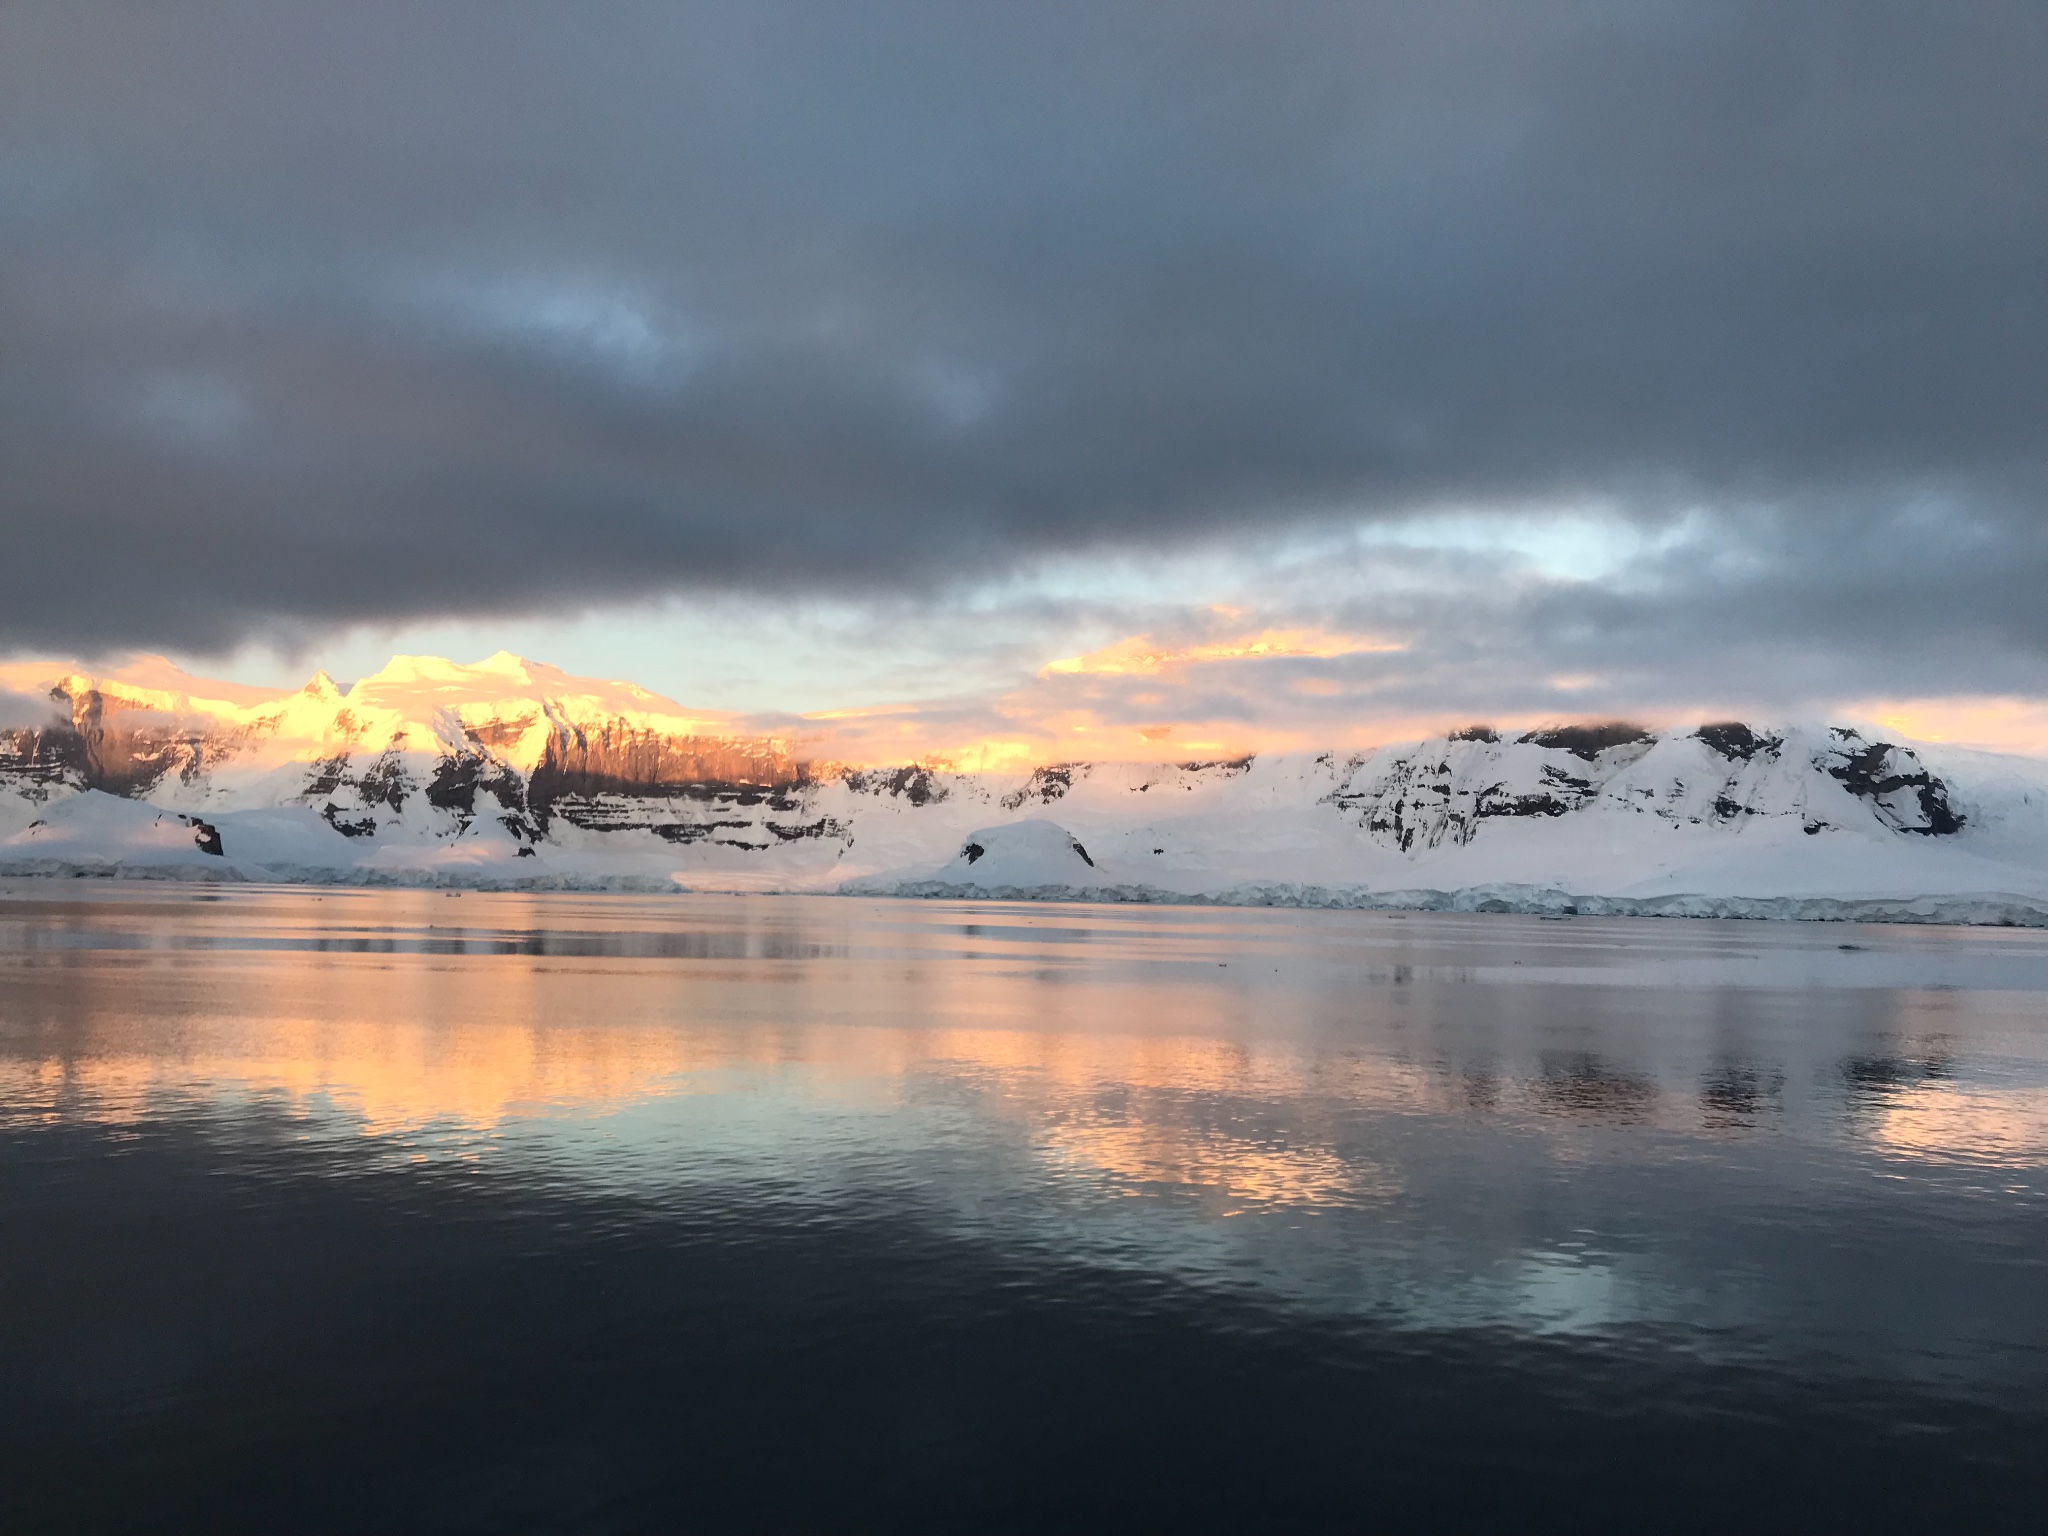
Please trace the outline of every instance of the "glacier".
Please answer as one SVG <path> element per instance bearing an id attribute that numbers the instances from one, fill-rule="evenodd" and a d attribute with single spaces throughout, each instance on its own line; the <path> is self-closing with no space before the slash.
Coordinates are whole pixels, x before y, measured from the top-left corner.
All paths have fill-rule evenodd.
<path id="1" fill-rule="evenodd" d="M 627 683 L 583 679 L 504 652 L 473 665 L 405 656 L 344 690 L 323 673 L 288 693 L 194 678 L 153 657 L 111 671 L 43 661 L 0 665 L 0 876 L 149 878 L 504 889 L 805 892 L 992 899 L 1135 901 L 1513 912 L 2048 924 L 2048 761 L 1893 739 L 1851 726 L 1718 723 L 1655 730 L 1604 722 L 1504 735 L 1483 727 L 1376 749 L 1165 763 L 1065 763 L 1005 774 L 955 772 L 943 764 L 845 765 L 810 758 L 801 740 L 757 733 L 736 716 L 691 710 Z"/>

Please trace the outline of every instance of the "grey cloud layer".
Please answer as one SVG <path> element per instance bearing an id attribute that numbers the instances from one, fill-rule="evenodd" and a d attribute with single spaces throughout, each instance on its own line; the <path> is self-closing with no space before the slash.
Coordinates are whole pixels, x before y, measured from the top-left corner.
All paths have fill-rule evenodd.
<path id="1" fill-rule="evenodd" d="M 1700 503 L 1728 508 L 1720 566 L 1672 576 L 1655 601 L 1575 587 L 1526 622 L 1558 655 L 1622 638 L 1683 663 L 1760 632 L 1879 655 L 1968 653 L 2009 672 L 2043 658 L 2043 485 L 2048 483 L 2048 13 L 2036 6 L 776 6 L 99 6 L 81 2 L 0 11 L 0 643 L 207 645 L 360 620 L 512 610 L 694 588 L 855 591 L 930 587 L 1090 544 L 1152 545 L 1298 520 L 1596 496 L 1648 520 Z"/>

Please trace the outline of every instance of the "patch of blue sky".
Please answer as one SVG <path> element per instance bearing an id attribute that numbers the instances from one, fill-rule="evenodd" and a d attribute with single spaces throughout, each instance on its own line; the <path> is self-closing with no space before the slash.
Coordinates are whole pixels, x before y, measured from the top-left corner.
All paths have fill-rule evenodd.
<path id="1" fill-rule="evenodd" d="M 704 338 L 651 295 L 630 283 L 593 276 L 520 277 L 440 278 L 412 287 L 409 298 L 473 334 L 528 347 L 559 358 L 587 363 L 648 382 L 681 383 L 697 370 L 705 351 Z"/>
<path id="2" fill-rule="evenodd" d="M 1706 535 L 1697 518 L 1646 527 L 1597 508 L 1523 514 L 1454 514 L 1208 541 L 1167 554 L 1125 550 L 1058 556 L 935 597 L 795 598 L 686 597 L 584 612 L 433 621 L 391 628 L 367 627 L 320 643 L 319 658 L 341 682 L 374 671 L 394 653 L 435 654 L 466 662 L 505 648 L 579 675 L 631 680 L 691 707 L 792 714 L 999 694 L 1023 683 L 1054 658 L 1088 652 L 1134 634 L 1171 630 L 1216 608 L 1238 609 L 1253 627 L 1313 625 L 1380 592 L 1437 593 L 1455 610 L 1459 594 L 1512 573 L 1543 582 L 1625 582 Z M 251 649 L 234 659 L 232 675 L 283 687 L 303 682 L 310 659 Z"/>
<path id="3" fill-rule="evenodd" d="M 1358 547 L 1439 551 L 1484 556 L 1509 562 L 1544 580 L 1600 583 L 1622 577 L 1643 564 L 1698 540 L 1703 534 L 1702 520 L 1697 513 L 1659 524 L 1646 524 L 1606 509 L 1588 508 L 1520 513 L 1441 513 L 1402 520 L 1359 524 L 1351 532 Z"/>

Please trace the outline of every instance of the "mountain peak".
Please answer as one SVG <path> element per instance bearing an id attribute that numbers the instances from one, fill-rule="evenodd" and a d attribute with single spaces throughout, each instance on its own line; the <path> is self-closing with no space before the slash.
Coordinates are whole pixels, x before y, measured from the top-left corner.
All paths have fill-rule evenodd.
<path id="1" fill-rule="evenodd" d="M 560 676 L 557 669 L 546 667 L 510 652 L 502 650 L 475 663 L 463 664 L 438 656 L 394 654 L 382 669 L 363 678 L 357 686 L 458 688 L 529 687 Z"/>

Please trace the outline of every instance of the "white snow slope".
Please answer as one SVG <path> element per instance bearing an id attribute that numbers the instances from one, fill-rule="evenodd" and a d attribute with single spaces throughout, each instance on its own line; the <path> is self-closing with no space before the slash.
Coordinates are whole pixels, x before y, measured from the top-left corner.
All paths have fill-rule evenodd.
<path id="1" fill-rule="evenodd" d="M 473 666 L 404 656 L 344 692 L 323 674 L 292 694 L 205 683 L 152 658 L 112 675 L 41 663 L 0 668 L 0 873 L 536 888 L 697 889 L 1972 922 L 2048 925 L 2048 762 L 1866 738 L 1846 728 L 1718 725 L 1655 733 L 1617 726 L 1564 727 L 1505 740 L 1481 730 L 1358 754 L 1283 755 L 1180 765 L 1064 764 L 1012 776 L 956 774 L 934 766 L 858 769 L 803 761 L 795 743 L 745 734 L 730 717 L 690 711 L 630 685 L 584 680 L 503 653 Z"/>

